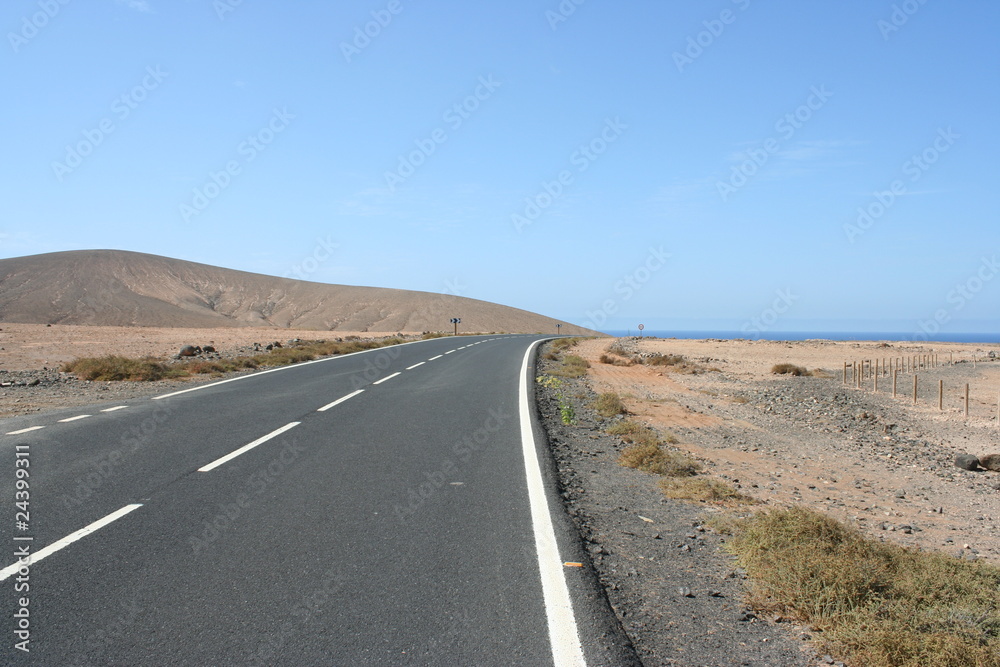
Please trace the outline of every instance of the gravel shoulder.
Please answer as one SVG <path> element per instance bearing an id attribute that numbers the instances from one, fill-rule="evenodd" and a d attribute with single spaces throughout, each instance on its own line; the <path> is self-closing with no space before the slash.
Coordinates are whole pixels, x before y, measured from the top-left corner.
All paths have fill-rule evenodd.
<path id="1" fill-rule="evenodd" d="M 918 404 L 912 404 L 912 374 L 900 374 L 899 397 L 891 396 L 891 376 L 875 392 L 872 379 L 861 389 L 842 381 L 843 361 L 930 353 L 930 347 L 906 343 L 622 340 L 634 355 L 681 354 L 697 372 L 681 374 L 660 366 L 615 366 L 599 362 L 611 340 L 583 341 L 570 351 L 591 362 L 587 377 L 563 380 L 562 395 L 574 408 L 575 424 L 563 424 L 555 390 L 537 385 L 537 398 L 557 463 L 567 510 L 577 525 L 610 602 L 645 665 L 804 665 L 829 664 L 811 648 L 812 630 L 780 619 L 755 617 L 743 604 L 743 576 L 722 549 L 726 538 L 702 527 L 706 517 L 722 508 L 664 499 L 653 475 L 621 467 L 616 461 L 625 444 L 604 432 L 607 425 L 589 406 L 600 392 L 615 391 L 623 398 L 631 418 L 676 435 L 677 447 L 700 459 L 709 474 L 724 480 L 760 501 L 763 508 L 803 504 L 855 526 L 871 537 L 919 549 L 940 551 L 969 560 L 983 559 L 1000 564 L 1000 473 L 956 468 L 955 455 L 1000 453 L 996 416 L 1000 368 L 983 346 L 935 345 L 940 360 L 956 361 L 919 371 Z M 770 367 L 782 361 L 825 370 L 821 377 L 772 376 Z M 972 387 L 971 415 L 966 419 L 960 393 L 966 382 Z M 945 410 L 937 410 L 938 379 L 948 387 Z M 538 375 L 552 371 L 558 364 L 540 357 Z"/>
<path id="2" fill-rule="evenodd" d="M 586 380 L 567 379 L 560 392 L 573 404 L 576 420 L 572 426 L 563 424 L 555 390 L 536 385 L 536 399 L 558 469 L 564 503 L 578 530 L 594 569 L 615 612 L 644 665 L 717 667 L 739 665 L 786 667 L 820 664 L 802 628 L 776 624 L 758 617 L 743 604 L 742 575 L 720 548 L 725 539 L 702 526 L 712 508 L 665 499 L 656 486 L 656 476 L 620 466 L 616 461 L 624 446 L 619 438 L 604 434 L 597 414 L 587 406 L 597 397 Z M 539 358 L 538 374 L 545 374 L 555 363 Z"/>

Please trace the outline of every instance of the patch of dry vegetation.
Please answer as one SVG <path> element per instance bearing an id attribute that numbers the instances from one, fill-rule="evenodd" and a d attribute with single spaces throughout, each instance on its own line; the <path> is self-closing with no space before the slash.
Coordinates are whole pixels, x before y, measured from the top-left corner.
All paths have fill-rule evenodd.
<path id="1" fill-rule="evenodd" d="M 661 490 L 668 498 L 701 502 L 736 502 L 742 504 L 752 504 L 758 502 L 751 497 L 743 494 L 730 485 L 722 481 L 706 477 L 692 477 L 687 479 L 665 478 L 659 481 L 659 486 Z"/>
<path id="2" fill-rule="evenodd" d="M 807 368 L 788 363 L 781 363 L 773 366 L 771 369 L 771 374 L 785 374 L 795 376 L 809 376 L 821 378 L 830 378 L 834 376 L 821 369 L 816 369 L 810 372 Z"/>
<path id="3" fill-rule="evenodd" d="M 189 377 L 193 375 L 206 374 L 218 375 L 229 372 L 266 367 L 284 366 L 313 360 L 320 357 L 345 354 L 399 344 L 405 341 L 396 337 L 377 340 L 366 340 L 355 337 L 349 337 L 341 341 L 306 341 L 287 347 L 275 348 L 269 352 L 251 356 L 242 356 L 231 359 L 201 360 L 166 363 L 152 358 L 134 359 L 114 355 L 80 358 L 63 365 L 62 370 L 74 374 L 82 380 L 101 381 L 151 381 Z"/>
<path id="4" fill-rule="evenodd" d="M 610 418 L 627 413 L 626 408 L 619 395 L 615 392 L 606 392 L 599 395 L 592 405 L 601 417 Z"/>
<path id="5" fill-rule="evenodd" d="M 62 371 L 74 373 L 80 380 L 95 381 L 153 381 L 181 375 L 167 365 L 152 358 L 135 359 L 114 355 L 82 358 L 64 364 Z"/>
<path id="6" fill-rule="evenodd" d="M 809 624 L 821 632 L 824 648 L 855 664 L 874 667 L 907 666 L 1000 667 L 1000 568 L 981 562 L 967 562 L 936 553 L 920 552 L 865 538 L 860 532 L 818 512 L 800 506 L 755 514 L 730 523 L 733 535 L 726 547 L 748 573 L 750 585 L 749 602 L 758 610 L 777 613 Z"/>

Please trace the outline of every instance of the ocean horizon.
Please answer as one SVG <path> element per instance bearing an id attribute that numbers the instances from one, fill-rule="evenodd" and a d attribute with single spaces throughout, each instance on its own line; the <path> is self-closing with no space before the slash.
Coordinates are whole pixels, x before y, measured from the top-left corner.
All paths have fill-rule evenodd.
<path id="1" fill-rule="evenodd" d="M 647 328 L 641 332 L 637 329 L 625 330 L 609 330 L 602 332 L 615 337 L 637 336 L 663 338 L 690 339 L 715 339 L 732 340 L 736 339 L 786 341 L 820 340 L 843 341 L 885 341 L 927 343 L 938 342 L 1000 344 L 1000 333 L 938 333 L 931 335 L 896 332 L 830 332 L 816 331 L 794 332 L 785 331 L 759 332 L 704 330 L 651 330 Z"/>

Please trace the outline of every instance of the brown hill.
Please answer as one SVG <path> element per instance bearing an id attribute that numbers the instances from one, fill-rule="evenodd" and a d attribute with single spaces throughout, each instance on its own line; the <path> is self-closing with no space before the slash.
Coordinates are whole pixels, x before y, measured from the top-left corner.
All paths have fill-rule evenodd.
<path id="1" fill-rule="evenodd" d="M 461 331 L 555 332 L 558 321 L 535 313 L 464 297 L 398 289 L 333 285 L 263 275 L 141 253 L 112 250 L 82 250 L 0 259 L 0 321 L 23 323 L 171 327 L 267 327 L 343 331 L 397 332 L 402 331 L 450 331 L 450 317 L 461 317 Z M 589 334 L 594 332 L 561 322 L 564 334 Z"/>

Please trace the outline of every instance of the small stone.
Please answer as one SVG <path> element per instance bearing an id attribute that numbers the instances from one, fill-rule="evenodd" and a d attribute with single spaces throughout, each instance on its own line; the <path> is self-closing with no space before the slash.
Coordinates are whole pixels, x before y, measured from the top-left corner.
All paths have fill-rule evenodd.
<path id="1" fill-rule="evenodd" d="M 1000 472 L 1000 454 L 990 454 L 982 456 L 978 459 L 979 465 L 985 469 L 996 472 Z"/>
<path id="2" fill-rule="evenodd" d="M 695 595 L 690 588 L 686 587 L 680 587 L 677 592 L 684 597 L 693 598 L 695 597 Z"/>
<path id="3" fill-rule="evenodd" d="M 979 465 L 979 459 L 971 454 L 958 454 L 955 459 L 955 465 L 963 470 L 973 471 L 977 469 Z"/>

